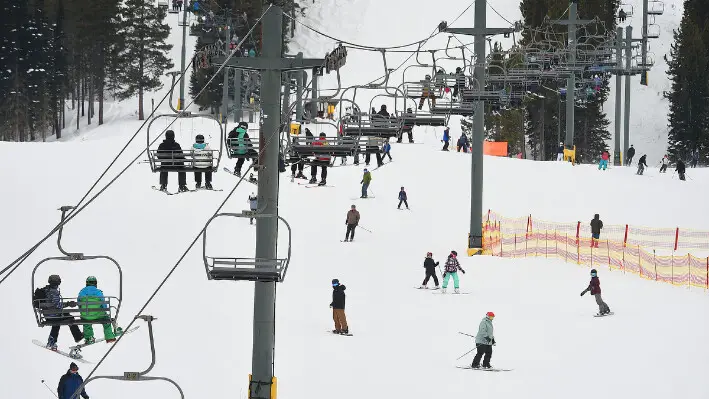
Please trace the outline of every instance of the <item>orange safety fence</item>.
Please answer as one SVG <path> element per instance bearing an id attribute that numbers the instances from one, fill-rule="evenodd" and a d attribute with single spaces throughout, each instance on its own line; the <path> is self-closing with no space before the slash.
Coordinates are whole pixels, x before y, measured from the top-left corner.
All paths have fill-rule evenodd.
<path id="1" fill-rule="evenodd" d="M 690 254 L 677 255 L 674 251 L 678 248 L 692 248 L 709 249 L 709 233 L 687 230 L 687 234 L 682 235 L 680 229 L 631 228 L 627 226 L 604 226 L 601 237 L 596 246 L 591 246 L 590 227 L 584 228 L 580 222 L 570 223 L 557 223 L 545 221 L 533 220 L 531 216 L 515 219 L 503 217 L 490 211 L 483 225 L 483 254 L 512 258 L 535 257 L 554 257 L 578 264 L 598 268 L 606 266 L 610 269 L 614 269 L 637 274 L 644 278 L 679 285 L 686 285 L 709 289 L 709 257 L 697 257 Z M 656 248 L 647 248 L 653 245 L 662 250 L 670 249 L 669 255 L 658 255 Z M 708 237 L 706 241 L 702 242 L 702 237 Z"/>
<path id="2" fill-rule="evenodd" d="M 483 151 L 484 155 L 500 156 L 504 157 L 508 156 L 508 142 L 500 142 L 484 141 L 483 146 Z"/>

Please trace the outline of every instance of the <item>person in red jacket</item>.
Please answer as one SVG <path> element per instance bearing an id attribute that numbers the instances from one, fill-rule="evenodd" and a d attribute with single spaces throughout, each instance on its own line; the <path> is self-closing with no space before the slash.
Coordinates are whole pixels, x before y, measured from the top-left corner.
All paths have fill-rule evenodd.
<path id="1" fill-rule="evenodd" d="M 582 290 L 581 296 L 590 291 L 591 295 L 594 295 L 596 302 L 599 307 L 599 311 L 598 315 L 603 315 L 608 314 L 611 312 L 609 307 L 603 300 L 601 296 L 600 280 L 597 276 L 597 272 L 596 269 L 591 269 L 591 280 L 588 287 L 583 291 Z"/>
<path id="2" fill-rule="evenodd" d="M 600 160 L 598 169 L 601 170 L 601 169 L 606 170 L 608 165 L 608 162 L 610 157 L 608 152 L 606 151 L 605 150 L 602 154 L 601 161 Z"/>
<path id="3" fill-rule="evenodd" d="M 330 154 L 322 154 L 317 156 L 311 163 L 311 178 L 309 182 L 310 184 L 314 184 L 318 183 L 318 186 L 326 186 L 327 170 L 331 160 Z M 328 144 L 325 133 L 319 133 L 319 139 L 312 143 L 313 146 L 327 146 Z M 321 168 L 321 180 L 319 184 L 316 179 L 317 173 L 317 168 L 319 165 Z"/>

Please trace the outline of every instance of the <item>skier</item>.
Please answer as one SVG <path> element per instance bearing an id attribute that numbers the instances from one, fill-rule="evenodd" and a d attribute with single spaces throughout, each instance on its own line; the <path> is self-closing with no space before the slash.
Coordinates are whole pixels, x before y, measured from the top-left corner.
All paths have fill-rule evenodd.
<path id="1" fill-rule="evenodd" d="M 467 136 L 463 132 L 457 142 L 457 152 L 460 152 L 462 148 L 464 153 L 467 153 L 468 148 L 469 144 Z"/>
<path id="2" fill-rule="evenodd" d="M 73 320 L 73 317 L 61 311 L 65 307 L 71 307 L 76 306 L 76 302 L 71 301 L 63 302 L 59 287 L 61 280 L 60 276 L 56 275 L 51 275 L 48 279 L 48 285 L 41 289 L 45 298 L 38 298 L 35 294 L 35 306 L 45 310 L 45 315 L 47 319 L 54 322 L 68 320 Z M 60 325 L 54 325 L 51 329 L 46 347 L 52 350 L 57 350 L 58 337 Z M 75 342 L 79 343 L 84 337 L 77 325 L 70 324 L 69 327 Z M 48 313 L 47 310 L 54 310 L 56 309 L 58 313 Z"/>
<path id="3" fill-rule="evenodd" d="M 104 336 L 106 343 L 111 343 L 116 341 L 116 335 L 106 312 L 108 308 L 108 301 L 101 290 L 97 288 L 97 279 L 93 276 L 88 276 L 86 280 L 86 286 L 78 293 L 78 305 L 81 312 L 81 319 L 90 321 L 105 320 L 108 322 L 102 324 Z M 83 335 L 86 344 L 93 344 L 95 341 L 94 333 L 92 324 L 83 324 Z"/>
<path id="4" fill-rule="evenodd" d="M 452 250 L 449 255 L 445 264 L 445 271 L 443 277 L 442 293 L 445 293 L 446 291 L 449 280 L 452 276 L 454 284 L 454 292 L 459 294 L 459 280 L 457 272 L 459 270 L 465 274 L 465 272 L 460 265 L 457 259 L 457 252 Z"/>
<path id="5" fill-rule="evenodd" d="M 666 155 L 662 158 L 661 162 L 661 166 L 659 172 L 662 173 L 666 173 L 667 168 L 669 163 L 668 155 Z"/>
<path id="6" fill-rule="evenodd" d="M 425 101 L 430 98 L 431 102 L 430 108 L 435 108 L 436 104 L 436 96 L 434 90 L 432 87 L 431 75 L 426 75 L 424 80 L 422 83 L 422 96 L 421 96 L 418 108 L 420 110 L 422 109 Z"/>
<path id="7" fill-rule="evenodd" d="M 399 203 L 397 207 L 397 209 L 400 209 L 402 202 L 405 204 L 407 209 L 409 209 L 408 203 L 407 200 L 407 194 L 403 186 L 401 189 L 398 195 Z"/>
<path id="8" fill-rule="evenodd" d="M 291 153 L 290 156 L 292 179 L 298 178 L 301 179 L 308 179 L 303 175 L 304 165 L 304 160 L 295 153 Z M 298 139 L 294 137 L 293 140 L 293 144 L 298 144 Z M 296 175 L 296 169 L 298 173 Z"/>
<path id="9" fill-rule="evenodd" d="M 599 243 L 598 242 L 600 235 L 601 230 L 603 227 L 603 222 L 599 218 L 599 214 L 595 214 L 594 217 L 590 223 L 592 234 L 591 247 L 598 248 Z"/>
<path id="10" fill-rule="evenodd" d="M 353 204 L 348 212 L 346 216 L 346 224 L 347 228 L 346 233 L 345 242 L 353 241 L 355 233 L 355 230 L 360 220 L 360 213 L 356 209 L 356 205 Z"/>
<path id="11" fill-rule="evenodd" d="M 443 133 L 443 137 L 442 142 L 444 142 L 444 144 L 442 150 L 443 151 L 450 151 L 448 150 L 450 138 L 450 129 L 447 125 Z"/>
<path id="12" fill-rule="evenodd" d="M 240 121 L 236 128 L 229 132 L 228 137 L 229 149 L 238 159 L 234 171 L 234 175 L 241 177 L 241 170 L 246 159 L 250 156 L 254 156 L 251 140 L 247 132 L 248 128 L 248 123 Z"/>
<path id="13" fill-rule="evenodd" d="M 633 146 L 634 145 L 631 145 L 627 152 L 626 161 L 627 166 L 629 166 L 632 164 L 632 160 L 635 154 L 635 150 Z"/>
<path id="14" fill-rule="evenodd" d="M 646 155 L 645 154 L 639 159 L 638 164 L 638 169 L 636 173 L 638 175 L 643 175 L 643 174 L 645 167 L 647 167 L 646 159 Z"/>
<path id="15" fill-rule="evenodd" d="M 327 170 L 328 166 L 330 163 L 331 159 L 330 155 L 326 154 L 322 154 L 318 156 L 311 163 L 311 178 L 309 182 L 311 184 L 318 183 L 316 178 L 318 165 L 321 167 L 321 180 L 318 186 L 326 186 Z M 313 142 L 312 146 L 324 146 L 328 145 L 325 133 L 321 132 L 319 135 L 319 139 Z"/>
<path id="16" fill-rule="evenodd" d="M 609 155 L 610 154 L 606 151 L 605 150 L 602 154 L 601 159 L 599 163 L 598 170 L 602 170 L 600 169 L 606 170 L 608 165 Z"/>
<path id="17" fill-rule="evenodd" d="M 163 160 L 160 165 L 169 169 L 178 169 L 184 167 L 184 155 L 181 147 L 175 140 L 175 132 L 169 129 L 165 134 L 165 138 L 162 143 L 158 146 L 157 153 L 157 158 Z M 178 171 L 178 188 L 179 192 L 184 192 L 189 191 L 186 185 L 186 173 L 183 171 Z M 162 170 L 159 177 L 160 185 L 160 191 L 166 191 L 168 182 L 168 172 Z"/>
<path id="18" fill-rule="evenodd" d="M 563 142 L 560 142 L 559 145 L 557 152 L 557 161 L 563 161 L 564 151 L 564 147 L 565 149 Z"/>
<path id="19" fill-rule="evenodd" d="M 79 367 L 73 362 L 71 362 L 69 368 L 66 373 L 60 378 L 57 390 L 58 395 L 58 399 L 71 399 L 74 393 L 84 382 L 83 378 L 78 373 Z M 80 396 L 85 399 L 90 399 L 84 388 L 81 390 Z"/>
<path id="20" fill-rule="evenodd" d="M 212 151 L 208 144 L 206 143 L 203 134 L 198 134 L 195 139 L 196 142 L 193 145 L 193 150 L 196 168 L 205 168 L 204 174 L 205 176 L 205 189 L 212 190 L 213 188 L 211 184 L 212 178 Z M 202 184 L 202 172 L 197 171 L 193 172 L 195 177 L 196 189 L 200 189 Z"/>
<path id="21" fill-rule="evenodd" d="M 365 151 L 365 163 L 368 167 L 371 159 L 370 156 L 373 152 L 375 154 L 378 166 L 382 166 L 383 162 L 380 150 L 381 150 L 378 144 L 379 142 L 379 138 L 375 136 L 368 136 Z"/>
<path id="22" fill-rule="evenodd" d="M 398 135 L 397 142 L 397 143 L 401 143 L 402 142 L 403 134 L 407 132 L 409 144 L 410 143 L 414 143 L 412 131 L 415 123 L 413 120 L 409 120 L 408 122 L 404 121 L 402 128 Z M 407 114 L 413 114 L 412 108 L 408 108 L 407 110 Z"/>
<path id="23" fill-rule="evenodd" d="M 479 326 L 478 332 L 475 337 L 475 341 L 477 352 L 471 365 L 472 368 L 476 369 L 480 368 L 481 357 L 483 362 L 482 368 L 488 369 L 492 368 L 490 362 L 492 354 L 492 347 L 496 344 L 493 332 L 494 331 L 492 322 L 496 315 L 492 312 L 487 312 L 485 318 L 482 319 Z"/>
<path id="24" fill-rule="evenodd" d="M 684 163 L 681 159 L 678 159 L 677 162 L 676 167 L 676 171 L 679 175 L 679 179 L 683 181 L 685 180 L 685 177 L 686 167 Z"/>
<path id="25" fill-rule="evenodd" d="M 346 286 L 341 284 L 338 279 L 332 279 L 332 285 L 333 289 L 332 300 L 330 306 L 333 310 L 333 317 L 335 328 L 332 332 L 336 334 L 342 334 L 344 335 L 349 334 L 345 311 L 346 293 L 345 295 Z"/>
<path id="26" fill-rule="evenodd" d="M 626 21 L 627 15 L 625 11 L 621 8 L 619 11 L 618 18 L 619 18 L 619 22 L 623 23 Z"/>
<path id="27" fill-rule="evenodd" d="M 390 160 L 391 163 L 392 159 L 392 158 L 390 154 L 391 146 L 389 142 L 389 139 L 385 139 L 385 141 L 382 147 L 382 151 L 383 155 L 382 156 L 382 161 L 387 155 Z"/>
<path id="28" fill-rule="evenodd" d="M 426 258 L 424 262 L 424 266 L 426 274 L 422 284 L 419 288 L 422 289 L 428 289 L 427 284 L 430 278 L 432 277 L 435 285 L 435 289 L 439 289 L 439 281 L 436 274 L 435 267 L 439 266 L 439 262 L 435 262 L 432 257 L 432 253 L 428 251 Z"/>
<path id="29" fill-rule="evenodd" d="M 359 183 L 362 184 L 361 191 L 361 197 L 359 198 L 368 198 L 368 188 L 372 180 L 371 173 L 365 167 L 364 171 L 362 179 L 363 180 Z"/>
<path id="30" fill-rule="evenodd" d="M 603 315 L 607 314 L 611 312 L 609 307 L 603 300 L 601 296 L 600 280 L 597 276 L 597 272 L 596 269 L 592 269 L 590 275 L 591 273 L 591 280 L 588 287 L 583 291 L 582 290 L 581 296 L 590 291 L 591 295 L 594 295 L 596 302 L 599 307 L 599 311 L 598 315 Z"/>
<path id="31" fill-rule="evenodd" d="M 691 159 L 691 164 L 690 164 L 692 168 L 696 168 L 699 158 L 699 153 L 698 149 L 696 149 L 692 152 Z"/>
<path id="32" fill-rule="evenodd" d="M 258 198 L 253 191 L 248 198 L 248 201 L 250 206 L 250 210 L 252 214 L 256 212 L 258 208 Z M 253 224 L 254 218 L 250 218 L 250 224 Z"/>

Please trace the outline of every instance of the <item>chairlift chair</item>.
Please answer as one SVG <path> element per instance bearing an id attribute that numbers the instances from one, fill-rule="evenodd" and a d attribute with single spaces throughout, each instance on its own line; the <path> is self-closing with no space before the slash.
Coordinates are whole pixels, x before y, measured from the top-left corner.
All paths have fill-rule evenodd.
<path id="1" fill-rule="evenodd" d="M 647 33 L 646 35 L 648 39 L 652 39 L 659 38 L 660 36 L 660 26 L 657 24 L 649 24 L 647 27 Z"/>
<path id="2" fill-rule="evenodd" d="M 158 6 L 159 8 L 163 8 L 168 9 L 168 1 L 166 0 L 158 0 Z"/>
<path id="3" fill-rule="evenodd" d="M 63 230 L 63 224 L 59 228 L 57 242 L 58 249 L 66 256 L 49 257 L 42 260 L 33 268 L 31 279 L 31 297 L 34 298 L 34 293 L 37 287 L 35 278 L 37 270 L 42 266 L 52 261 L 73 262 L 80 262 L 96 260 L 108 260 L 118 271 L 118 277 L 119 285 L 118 296 L 104 296 L 104 300 L 90 301 L 81 301 L 76 297 L 62 297 L 62 302 L 77 302 L 76 307 L 64 307 L 60 309 L 55 308 L 49 299 L 37 300 L 32 299 L 36 321 L 39 327 L 71 325 L 104 324 L 110 322 L 116 329 L 116 321 L 118 317 L 122 301 L 122 292 L 123 284 L 121 267 L 116 260 L 108 256 L 100 255 L 86 255 L 82 253 L 73 253 L 65 251 L 61 245 L 61 241 Z M 82 319 L 82 312 L 86 312 L 89 308 L 91 313 L 105 311 L 105 317 L 88 319 Z M 66 212 L 75 208 L 71 206 L 64 206 L 59 209 L 62 213 L 61 222 L 65 220 Z"/>
<path id="4" fill-rule="evenodd" d="M 343 125 L 343 135 L 350 136 L 372 136 L 388 138 L 397 136 L 403 123 L 397 118 L 388 118 L 375 114 L 360 114 L 356 121 L 345 121 Z"/>
<path id="5" fill-rule="evenodd" d="M 154 173 L 163 172 L 202 172 L 210 170 L 215 173 L 218 169 L 222 153 L 225 135 L 223 126 L 214 116 L 199 114 L 193 114 L 186 112 L 179 112 L 176 114 L 162 114 L 154 116 L 148 125 L 147 132 L 147 148 L 148 158 L 151 168 Z M 206 152 L 212 156 L 208 158 L 201 156 L 193 150 L 171 151 L 160 151 L 150 148 L 153 143 L 151 141 L 151 125 L 160 118 L 202 118 L 210 120 L 216 123 L 219 128 L 220 133 L 218 150 L 213 149 L 208 151 L 202 150 L 200 153 Z M 195 138 L 191 137 L 189 143 Z"/>
<path id="6" fill-rule="evenodd" d="M 648 15 L 662 15 L 664 12 L 664 4 L 662 1 L 652 0 L 648 2 Z"/>
<path id="7" fill-rule="evenodd" d="M 291 226 L 280 216 L 246 211 L 241 213 L 220 213 L 212 217 L 208 222 L 203 233 L 203 259 L 208 280 L 248 281 L 259 282 L 282 282 L 286 275 L 291 256 Z M 287 255 L 283 258 L 276 257 L 269 259 L 251 257 L 247 258 L 216 256 L 208 256 L 207 251 L 207 234 L 209 226 L 214 220 L 221 217 L 231 217 L 245 219 L 258 219 L 277 218 L 286 226 L 288 234 L 288 242 Z"/>

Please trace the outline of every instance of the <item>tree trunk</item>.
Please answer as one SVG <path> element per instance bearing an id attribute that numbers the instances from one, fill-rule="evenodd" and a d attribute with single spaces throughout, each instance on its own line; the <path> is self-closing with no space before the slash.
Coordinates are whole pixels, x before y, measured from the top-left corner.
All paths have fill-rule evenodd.
<path id="1" fill-rule="evenodd" d="M 144 95 L 143 88 L 141 85 L 138 90 L 139 96 L 139 106 L 138 110 L 139 116 L 139 120 L 144 120 L 143 99 Z M 144 52 L 142 51 L 140 52 L 139 63 L 139 75 L 137 76 L 144 76 Z"/>
<path id="2" fill-rule="evenodd" d="M 91 125 L 91 119 L 93 115 L 92 111 L 93 105 L 93 89 L 92 80 L 90 79 L 86 79 L 87 91 L 87 125 Z"/>
<path id="3" fill-rule="evenodd" d="M 104 80 L 103 76 L 100 81 L 100 85 L 98 89 L 98 99 L 99 103 L 98 108 L 98 124 L 101 125 L 104 123 L 103 117 L 104 103 Z"/>
<path id="4" fill-rule="evenodd" d="M 81 75 L 79 82 L 80 88 L 81 116 L 82 118 L 85 114 L 85 91 L 86 87 L 85 86 L 85 78 Z"/>

